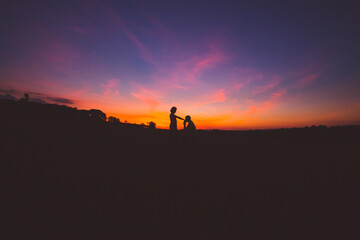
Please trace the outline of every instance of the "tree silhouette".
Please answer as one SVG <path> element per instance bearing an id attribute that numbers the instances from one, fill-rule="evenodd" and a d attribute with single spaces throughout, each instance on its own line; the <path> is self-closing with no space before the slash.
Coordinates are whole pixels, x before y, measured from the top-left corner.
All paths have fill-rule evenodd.
<path id="1" fill-rule="evenodd" d="M 89 114 L 90 112 L 90 118 L 94 120 L 101 121 L 106 121 L 106 114 L 101 111 L 102 110 L 94 109 L 90 109 Z"/>
<path id="2" fill-rule="evenodd" d="M 108 118 L 108 122 L 112 124 L 116 124 L 120 123 L 120 120 L 118 118 L 111 116 Z"/>
<path id="3" fill-rule="evenodd" d="M 154 129 L 156 128 L 156 124 L 155 123 L 151 121 L 152 122 L 147 123 L 149 124 L 149 128 Z"/>

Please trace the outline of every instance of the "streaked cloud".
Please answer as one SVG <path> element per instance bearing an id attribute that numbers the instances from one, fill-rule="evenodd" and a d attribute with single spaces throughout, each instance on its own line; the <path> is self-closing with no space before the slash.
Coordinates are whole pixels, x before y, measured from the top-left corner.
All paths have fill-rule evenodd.
<path id="1" fill-rule="evenodd" d="M 294 83 L 294 87 L 299 88 L 304 88 L 310 85 L 317 80 L 317 79 L 319 75 L 318 73 L 312 73 L 314 74 L 309 74 L 304 77 L 300 79 Z"/>
<path id="2" fill-rule="evenodd" d="M 265 85 L 256 86 L 252 92 L 254 94 L 258 94 L 263 93 L 272 89 L 279 85 L 281 81 L 281 78 L 278 76 L 276 76 L 272 78 L 269 83 L 263 84 Z"/>
<path id="3" fill-rule="evenodd" d="M 162 95 L 160 91 L 149 89 L 148 89 L 144 87 L 138 87 L 138 89 L 137 91 L 132 93 L 131 95 L 140 100 L 145 104 L 151 107 L 151 108 L 155 108 L 156 106 L 160 105 L 161 102 L 160 101 Z"/>
<path id="4" fill-rule="evenodd" d="M 108 80 L 107 80 L 105 84 L 102 84 L 102 86 L 104 90 L 104 94 L 105 96 L 109 96 L 112 93 L 119 94 L 118 85 L 120 81 L 121 80 L 115 79 L 110 79 Z"/>

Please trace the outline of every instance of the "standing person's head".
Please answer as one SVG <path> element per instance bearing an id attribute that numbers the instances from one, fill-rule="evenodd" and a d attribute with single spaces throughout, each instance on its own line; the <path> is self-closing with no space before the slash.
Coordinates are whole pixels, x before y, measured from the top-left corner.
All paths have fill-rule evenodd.
<path id="1" fill-rule="evenodd" d="M 177 108 L 176 107 L 172 107 L 170 111 L 171 113 L 175 113 L 177 110 Z"/>

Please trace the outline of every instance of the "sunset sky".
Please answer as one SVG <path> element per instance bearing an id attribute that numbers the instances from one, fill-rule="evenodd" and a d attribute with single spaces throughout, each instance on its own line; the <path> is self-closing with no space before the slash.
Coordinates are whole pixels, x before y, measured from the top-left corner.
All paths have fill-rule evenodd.
<path id="1" fill-rule="evenodd" d="M 159 128 L 168 128 L 170 108 L 175 105 L 178 109 L 177 115 L 184 117 L 190 114 L 197 128 L 238 129 L 297 127 L 316 125 L 341 125 L 360 124 L 360 24 L 359 3 L 347 1 L 320 1 L 284 1 L 276 4 L 271 1 L 191 1 L 152 1 L 16 1 L 2 1 L 0 12 L 0 98 L 19 98 L 27 91 L 32 101 L 63 104 L 81 109 L 99 109 L 107 114 L 133 123 L 155 122 Z"/>

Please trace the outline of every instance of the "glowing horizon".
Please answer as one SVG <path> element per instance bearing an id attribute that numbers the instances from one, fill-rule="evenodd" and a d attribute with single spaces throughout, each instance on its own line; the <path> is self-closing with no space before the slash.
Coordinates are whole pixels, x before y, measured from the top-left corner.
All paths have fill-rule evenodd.
<path id="1" fill-rule="evenodd" d="M 190 115 L 198 129 L 239 129 L 301 127 L 315 125 L 349 125 L 360 124 L 360 71 L 357 66 L 360 56 L 357 46 L 359 34 L 348 25 L 357 17 L 347 12 L 334 18 L 332 12 L 323 11 L 320 5 L 306 5 L 304 9 L 287 6 L 283 13 L 274 5 L 263 7 L 245 3 L 242 7 L 232 4 L 214 5 L 167 3 L 158 4 L 127 2 L 102 4 L 96 0 L 88 3 L 54 3 L 45 5 L 38 3 L 25 4 L 7 3 L 8 12 L 4 16 L 9 25 L 1 25 L 2 45 L 0 60 L 0 97 L 4 98 L 8 95 L 19 97 L 28 91 L 31 98 L 51 103 L 59 103 L 82 109 L 100 109 L 109 116 L 116 116 L 122 121 L 140 124 L 154 121 L 158 128 L 168 128 L 170 108 L 175 105 L 178 109 L 177 115 L 183 117 Z M 326 28 L 330 23 L 338 24 L 336 28 Z M 178 121 L 178 129 L 183 124 Z M 307 18 L 303 18 L 305 10 Z"/>

